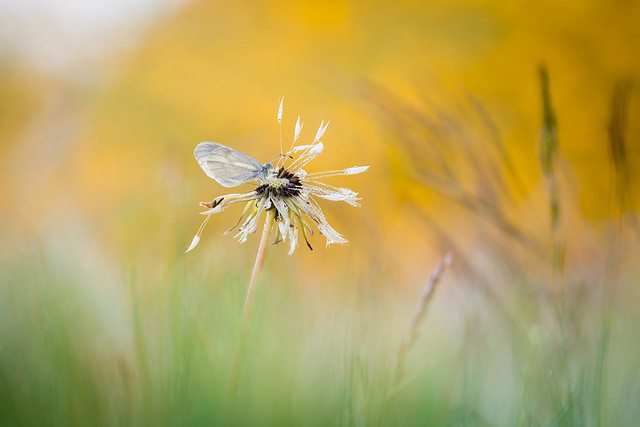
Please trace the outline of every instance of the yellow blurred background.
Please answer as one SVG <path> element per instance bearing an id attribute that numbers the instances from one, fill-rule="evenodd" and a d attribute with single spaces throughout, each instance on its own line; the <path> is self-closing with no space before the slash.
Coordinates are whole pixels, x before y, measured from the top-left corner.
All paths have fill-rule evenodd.
<path id="1" fill-rule="evenodd" d="M 379 1 L 2 0 L 0 8 L 0 425 L 635 425 L 639 416 L 638 343 L 640 160 L 640 1 L 516 1 L 474 0 Z M 311 143 L 322 120 L 331 122 L 323 138 L 324 152 L 304 169 L 310 172 L 372 165 L 365 174 L 327 178 L 328 183 L 359 192 L 361 207 L 319 200 L 329 223 L 350 241 L 325 249 L 324 237 L 317 234 L 289 257 L 286 245 L 269 247 L 249 330 L 242 329 L 242 308 L 261 233 L 242 244 L 222 234 L 238 220 L 240 205 L 212 217 L 196 250 L 184 254 L 203 218 L 198 203 L 230 192 L 205 175 L 192 155 L 200 141 L 220 142 L 265 162 L 279 154 L 277 107 L 284 95 L 283 144 L 289 146 L 298 114 L 304 123 L 299 144 Z M 429 274 L 446 252 L 454 259 L 424 316 L 409 329 Z M 237 396 L 226 386 L 240 371 Z"/>
<path id="2" fill-rule="evenodd" d="M 471 255 L 488 237 L 469 213 L 417 180 L 400 141 L 404 132 L 420 135 L 420 119 L 407 126 L 400 118 L 407 107 L 473 140 L 473 156 L 482 157 L 493 131 L 498 136 L 518 175 L 502 182 L 509 190 L 507 211 L 512 225 L 535 237 L 544 248 L 550 245 L 546 189 L 538 158 L 538 135 L 543 123 L 538 68 L 545 63 L 551 78 L 551 97 L 558 121 L 560 191 L 564 201 L 562 233 L 581 242 L 596 234 L 591 246 L 599 246 L 598 234 L 610 216 L 611 171 L 607 130 L 614 87 L 621 80 L 637 82 L 640 71 L 638 53 L 640 5 L 636 2 L 435 0 L 394 2 L 332 1 L 291 3 L 285 1 L 185 2 L 73 2 L 35 2 L 31 9 L 9 2 L 3 7 L 4 41 L 0 59 L 1 218 L 3 262 L 10 263 L 35 250 L 83 271 L 89 277 L 117 282 L 138 267 L 152 276 L 167 274 L 177 261 L 198 269 L 211 263 L 212 269 L 233 263 L 250 269 L 259 236 L 241 246 L 221 233 L 235 222 L 237 212 L 230 210 L 212 219 L 196 252 L 182 255 L 201 221 L 197 204 L 226 192 L 203 174 L 191 154 L 196 144 L 207 139 L 226 144 L 265 162 L 278 153 L 278 130 L 275 118 L 279 97 L 285 96 L 283 128 L 286 146 L 298 115 L 305 124 L 301 141 L 311 140 L 321 120 L 332 120 L 324 139 L 326 150 L 308 169 L 316 171 L 359 165 L 373 165 L 367 174 L 331 181 L 360 192 L 362 208 L 322 203 L 330 222 L 350 240 L 350 245 L 324 251 L 322 238 L 315 236 L 313 254 L 302 248 L 289 258 L 282 247 L 269 252 L 273 271 L 293 270 L 297 278 L 312 276 L 327 286 L 336 279 L 332 272 L 360 277 L 382 267 L 398 275 L 398 282 L 418 283 L 453 240 Z M 632 88 L 627 127 L 627 158 L 633 195 L 639 190 L 635 182 L 640 156 L 639 90 Z M 456 177 L 476 194 L 485 192 L 484 184 L 469 168 L 461 149 L 452 144 L 446 154 Z M 491 127 L 479 120 L 477 105 L 490 117 Z M 432 158 L 411 158 L 427 170 Z M 580 256 L 591 256 L 581 243 L 574 244 Z M 632 196 L 626 214 L 638 208 Z M 425 226 L 424 213 L 434 222 Z M 432 144 L 433 135 L 421 143 Z"/>

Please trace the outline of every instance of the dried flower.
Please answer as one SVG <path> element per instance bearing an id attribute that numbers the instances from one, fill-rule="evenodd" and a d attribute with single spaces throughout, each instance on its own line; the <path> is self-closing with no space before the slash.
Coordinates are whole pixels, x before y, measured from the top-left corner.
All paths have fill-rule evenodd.
<path id="1" fill-rule="evenodd" d="M 241 202 L 246 203 L 238 221 L 226 234 L 237 229 L 236 237 L 243 243 L 248 236 L 257 230 L 259 219 L 264 211 L 275 210 L 274 220 L 277 224 L 275 244 L 289 239 L 289 255 L 297 248 L 299 233 L 303 236 L 308 247 L 312 249 L 308 237 L 313 234 L 312 223 L 326 239 L 327 246 L 334 243 L 343 244 L 348 242 L 327 221 L 315 197 L 333 201 L 342 201 L 359 207 L 357 193 L 349 189 L 337 187 L 321 182 L 323 178 L 341 175 L 352 175 L 365 172 L 370 166 L 355 166 L 346 169 L 315 173 L 308 173 L 303 169 L 309 162 L 322 153 L 324 146 L 321 140 L 329 124 L 322 122 L 312 143 L 307 145 L 295 146 L 303 126 L 298 116 L 295 128 L 293 143 L 288 152 L 279 155 L 279 161 L 274 166 L 269 162 L 263 165 L 250 156 L 220 144 L 209 142 L 203 142 L 196 147 L 194 154 L 206 174 L 223 185 L 229 187 L 252 181 L 256 182 L 255 190 L 245 193 L 220 196 L 207 203 L 201 201 L 200 205 L 209 209 L 201 214 L 207 216 L 186 252 L 191 251 L 199 242 L 201 234 L 211 215 L 221 212 L 230 205 Z M 278 110 L 277 120 L 280 125 L 282 118 L 282 101 Z"/>

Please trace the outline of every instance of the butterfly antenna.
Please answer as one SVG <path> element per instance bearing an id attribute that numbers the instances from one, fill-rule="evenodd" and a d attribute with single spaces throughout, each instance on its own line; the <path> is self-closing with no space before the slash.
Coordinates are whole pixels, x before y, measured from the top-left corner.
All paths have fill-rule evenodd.
<path id="1" fill-rule="evenodd" d="M 279 125 L 279 133 L 280 149 L 281 154 L 282 152 L 282 127 L 281 123 L 282 121 L 283 107 L 283 103 L 284 97 L 281 97 L 277 116 L 277 120 Z M 279 167 L 282 160 L 282 157 L 278 162 L 277 166 Z"/>

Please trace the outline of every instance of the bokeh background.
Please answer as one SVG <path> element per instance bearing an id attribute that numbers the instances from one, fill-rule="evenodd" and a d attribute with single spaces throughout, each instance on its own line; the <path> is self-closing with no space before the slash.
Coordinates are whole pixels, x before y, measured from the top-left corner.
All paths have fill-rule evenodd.
<path id="1" fill-rule="evenodd" d="M 633 425 L 640 415 L 638 276 L 640 129 L 639 3 L 635 1 L 497 1 L 483 0 L 376 2 L 197 1 L 193 0 L 82 1 L 6 0 L 0 3 L 0 313 L 0 423 L 4 425 L 198 425 L 223 424 L 422 425 Z M 322 202 L 328 221 L 351 242 L 325 250 L 322 236 L 312 237 L 313 253 L 302 247 L 289 257 L 283 245 L 269 248 L 248 343 L 239 350 L 241 309 L 260 236 L 241 244 L 222 233 L 236 221 L 240 208 L 213 216 L 196 251 L 183 254 L 201 221 L 199 204 L 227 191 L 202 173 L 191 153 L 198 142 L 209 140 L 226 144 L 265 162 L 279 153 L 276 113 L 280 96 L 285 96 L 283 131 L 286 146 L 299 114 L 305 124 L 300 139 L 311 141 L 321 120 L 332 121 L 323 139 L 326 151 L 307 168 L 316 171 L 371 164 L 367 174 L 335 178 L 332 183 L 359 191 L 362 207 Z M 407 354 L 405 373 L 395 376 L 398 347 L 408 332 L 430 272 L 447 252 L 454 259 L 429 305 L 417 339 Z M 233 366 L 240 366 L 239 390 L 231 394 L 227 386 Z"/>

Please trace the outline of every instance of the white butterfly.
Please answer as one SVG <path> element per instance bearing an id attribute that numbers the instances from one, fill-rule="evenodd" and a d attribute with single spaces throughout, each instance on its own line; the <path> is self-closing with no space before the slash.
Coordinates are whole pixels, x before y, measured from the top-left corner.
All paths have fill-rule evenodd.
<path id="1" fill-rule="evenodd" d="M 269 170 L 272 166 L 270 161 L 263 165 L 256 159 L 248 155 L 231 148 L 215 142 L 202 142 L 196 146 L 194 153 L 196 159 L 206 175 L 215 180 L 224 187 L 234 187 L 247 182 L 258 180 L 266 178 Z"/>

